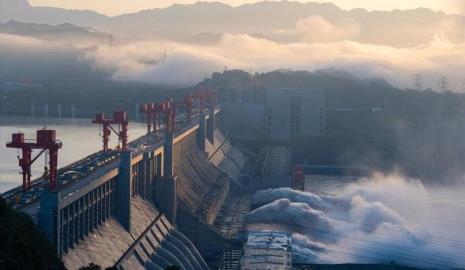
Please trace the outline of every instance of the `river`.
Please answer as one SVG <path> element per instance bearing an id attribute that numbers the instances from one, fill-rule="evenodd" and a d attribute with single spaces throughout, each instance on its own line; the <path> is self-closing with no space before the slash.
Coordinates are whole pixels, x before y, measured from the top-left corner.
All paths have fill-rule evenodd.
<path id="1" fill-rule="evenodd" d="M 26 117 L 0 117 L 0 193 L 8 190 L 22 184 L 22 179 L 18 162 L 18 155 L 22 155 L 20 151 L 6 147 L 6 143 L 10 141 L 12 133 L 21 132 L 25 134 L 26 139 L 35 139 L 36 134 L 36 130 L 44 128 L 45 124 L 48 129 L 55 129 L 57 132 L 57 139 L 63 142 L 63 148 L 59 150 L 58 163 L 60 168 L 101 149 L 102 145 L 102 140 L 99 134 L 101 130 L 99 126 L 91 123 L 91 120 L 87 119 L 53 118 L 47 118 L 36 117 L 32 118 Z M 130 123 L 129 128 L 129 141 L 143 135 L 146 131 L 146 125 L 139 123 Z M 42 175 L 45 163 L 44 154 L 36 160 L 32 167 L 32 179 Z M 110 146 L 113 147 L 117 144 L 117 138 L 113 133 L 110 142 Z M 33 154 L 33 158 L 39 151 L 35 150 Z"/>

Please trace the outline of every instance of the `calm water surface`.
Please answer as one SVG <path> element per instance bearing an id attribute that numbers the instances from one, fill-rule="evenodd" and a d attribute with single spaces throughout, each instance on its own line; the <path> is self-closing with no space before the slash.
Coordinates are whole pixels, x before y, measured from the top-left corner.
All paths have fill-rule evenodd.
<path id="1" fill-rule="evenodd" d="M 22 184 L 22 178 L 18 162 L 18 155 L 22 154 L 15 149 L 6 148 L 6 143 L 11 140 L 11 134 L 19 131 L 25 134 L 26 139 L 35 139 L 37 129 L 42 129 L 47 121 L 47 128 L 57 130 L 57 138 L 63 142 L 63 148 L 59 150 L 59 155 L 58 166 L 62 167 L 101 149 L 102 145 L 101 137 L 99 135 L 100 129 L 98 125 L 93 125 L 89 119 L 84 119 L 48 118 L 48 119 L 37 117 L 33 118 L 21 117 L 0 117 L 0 193 L 8 190 Z M 144 124 L 136 123 L 130 123 L 129 128 L 129 139 L 132 140 L 142 135 L 146 132 L 146 128 Z M 33 165 L 32 170 L 33 179 L 43 174 L 43 170 L 45 162 L 44 154 L 37 159 Z M 117 145 L 117 137 L 113 134 L 111 137 L 110 146 L 113 147 Z M 38 150 L 33 150 L 33 157 L 40 151 Z"/>

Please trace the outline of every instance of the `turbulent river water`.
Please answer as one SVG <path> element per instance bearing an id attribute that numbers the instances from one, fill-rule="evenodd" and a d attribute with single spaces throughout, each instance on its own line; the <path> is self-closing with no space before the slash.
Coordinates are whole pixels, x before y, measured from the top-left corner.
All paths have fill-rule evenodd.
<path id="1" fill-rule="evenodd" d="M 293 233 L 293 261 L 303 263 L 394 263 L 419 267 L 440 269 L 461 268 L 465 267 L 465 235 L 463 231 L 465 224 L 465 203 L 463 194 L 465 189 L 463 184 L 445 188 L 438 185 L 423 185 L 421 181 L 396 174 L 388 175 L 376 174 L 372 177 L 358 180 L 341 181 L 320 179 L 306 180 L 306 193 L 285 188 L 259 191 L 252 197 L 253 205 L 263 205 L 250 213 L 247 218 L 249 230 L 269 229 Z"/>
<path id="2" fill-rule="evenodd" d="M 35 133 L 37 129 L 42 129 L 46 125 L 48 129 L 53 129 L 57 130 L 57 138 L 63 142 L 63 147 L 59 152 L 59 168 L 66 165 L 101 149 L 102 143 L 99 134 L 100 129 L 98 125 L 91 124 L 91 120 L 87 119 L 51 118 L 46 119 L 39 117 L 30 118 L 22 117 L 0 117 L 0 192 L 3 192 L 21 184 L 21 179 L 20 170 L 18 164 L 18 154 L 21 154 L 16 149 L 6 148 L 6 143 L 11 140 L 11 134 L 19 131 L 24 133 L 27 138 L 35 138 Z M 146 130 L 145 125 L 138 123 L 130 123 L 129 130 L 129 140 L 133 139 L 144 134 Z M 42 175 L 45 162 L 45 157 L 40 157 L 34 164 L 32 168 L 33 178 Z M 117 138 L 112 134 L 111 146 L 116 145 Z M 38 153 L 37 149 L 33 154 Z"/>

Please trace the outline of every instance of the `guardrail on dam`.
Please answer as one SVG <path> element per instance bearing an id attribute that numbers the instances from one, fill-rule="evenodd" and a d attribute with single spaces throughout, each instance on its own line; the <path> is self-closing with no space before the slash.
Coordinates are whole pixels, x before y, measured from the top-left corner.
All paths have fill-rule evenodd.
<path id="1" fill-rule="evenodd" d="M 221 251 L 228 240 L 229 235 L 224 235 L 213 225 L 223 205 L 234 188 L 241 188 L 237 181 L 246 159 L 240 151 L 234 148 L 215 127 L 220 109 L 216 108 L 207 114 L 203 113 L 198 117 L 198 122 L 186 125 L 172 135 L 146 134 L 144 139 L 152 142 L 142 149 L 125 151 L 120 153 L 119 159 L 97 170 L 87 177 L 60 190 L 43 192 L 40 199 L 39 225 L 56 248 L 68 269 L 76 269 L 91 262 L 107 267 L 116 265 L 120 269 L 163 269 L 170 265 L 179 265 L 183 269 L 209 269 L 202 257 Z"/>

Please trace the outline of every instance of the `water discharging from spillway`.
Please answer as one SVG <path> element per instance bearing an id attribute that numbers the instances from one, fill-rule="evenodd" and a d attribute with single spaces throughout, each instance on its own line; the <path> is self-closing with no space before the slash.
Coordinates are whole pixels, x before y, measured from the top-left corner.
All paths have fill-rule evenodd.
<path id="1" fill-rule="evenodd" d="M 395 263 L 403 265 L 441 269 L 465 267 L 465 234 L 462 230 L 465 226 L 465 202 L 464 197 L 465 185 L 451 189 L 425 187 L 418 179 L 411 179 L 396 174 L 390 175 L 376 174 L 372 177 L 349 184 L 328 195 L 297 191 L 285 188 L 259 191 L 253 196 L 253 204 L 262 206 L 248 214 L 248 226 L 249 230 L 266 229 L 288 231 L 293 232 L 293 261 L 303 263 Z"/>

